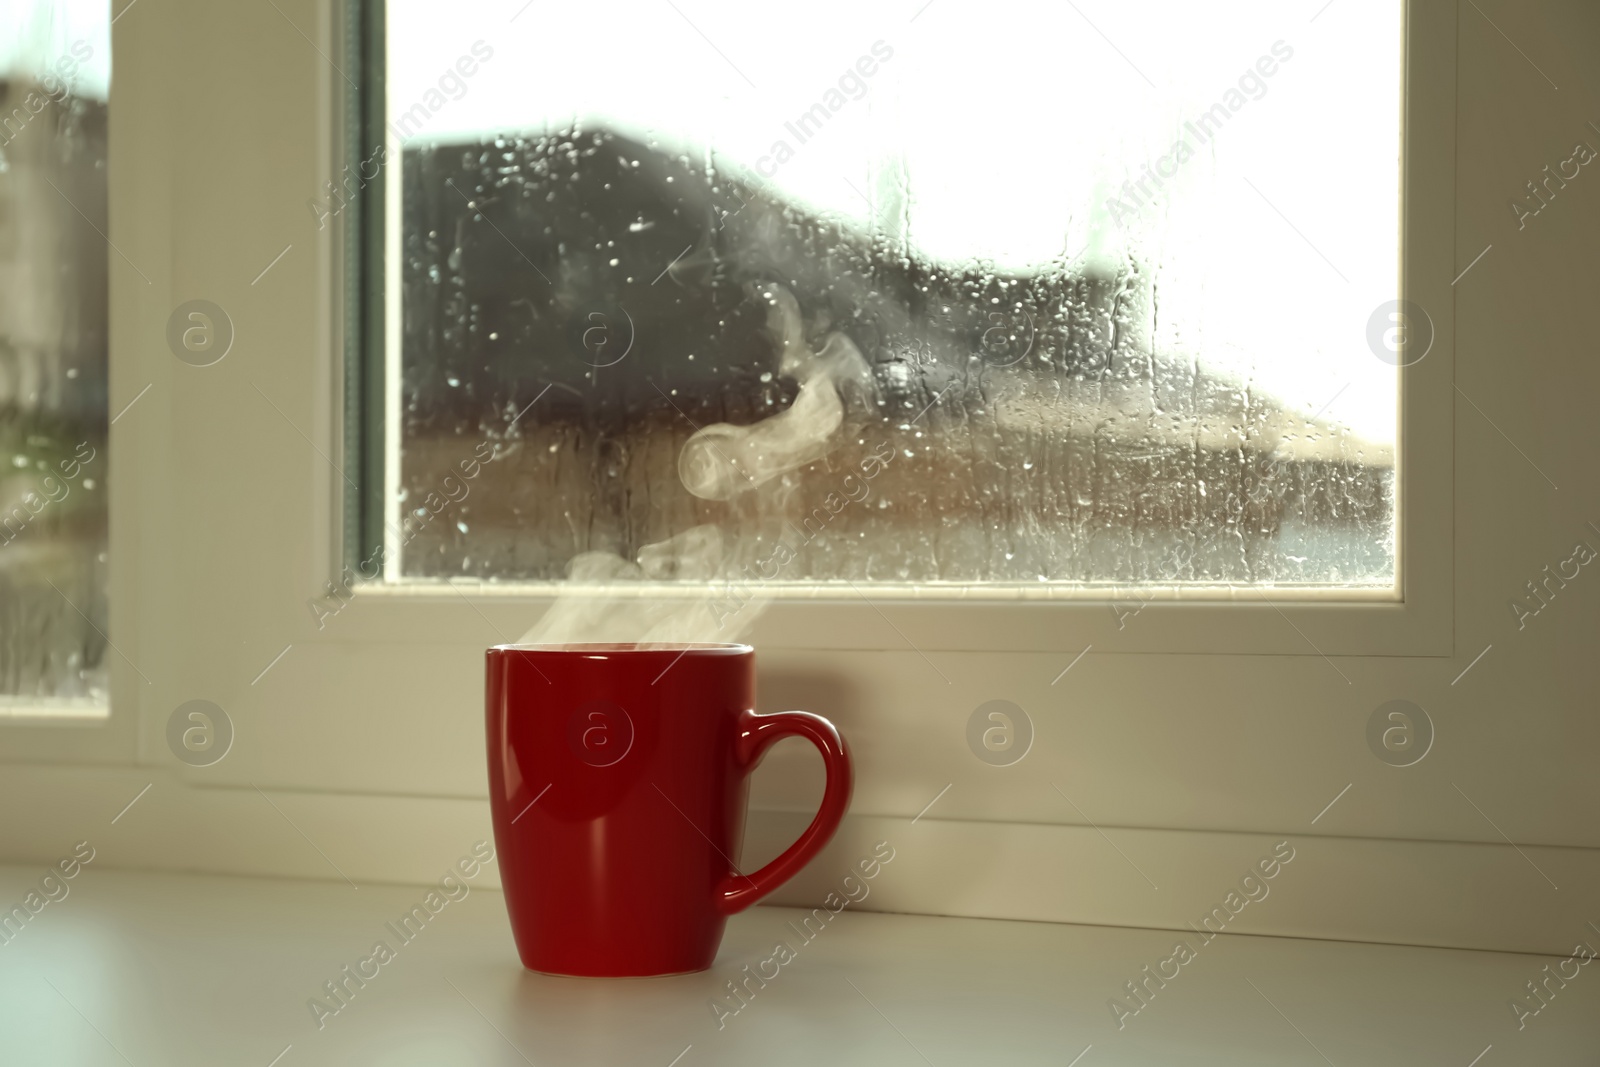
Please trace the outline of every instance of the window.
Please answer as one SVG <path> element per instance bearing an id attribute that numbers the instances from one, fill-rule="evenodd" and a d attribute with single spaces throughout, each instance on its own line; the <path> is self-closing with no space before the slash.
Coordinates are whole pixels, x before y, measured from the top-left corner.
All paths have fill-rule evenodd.
<path id="1" fill-rule="evenodd" d="M 1105 200 L 1171 149 L 1175 136 L 1149 134 L 1128 96 L 1188 121 L 1227 96 L 1280 38 L 1294 51 L 1211 139 L 1217 158 L 1195 155 L 1158 191 L 1219 189 L 1252 205 L 1239 230 L 1273 240 L 1248 280 L 1278 286 L 1277 274 L 1307 279 L 1334 312 L 1356 306 L 1331 365 L 1352 372 L 1316 390 L 1279 387 L 1307 418 L 1338 418 L 1341 442 L 1383 441 L 1377 414 L 1362 423 L 1360 408 L 1399 404 L 1386 419 L 1395 468 L 1364 455 L 1327 502 L 1370 501 L 1355 490 L 1399 471 L 1383 506 L 1322 527 L 1334 549 L 1304 561 L 1357 558 L 1353 546 L 1376 543 L 1364 575 L 1303 572 L 1258 580 L 1239 565 L 1277 551 L 1269 537 L 1159 509 L 1199 498 L 1199 478 L 1148 461 L 1139 478 L 1090 485 L 1080 497 L 1046 495 L 1060 469 L 1012 462 L 1041 430 L 982 424 L 1023 410 L 1003 391 L 1085 388 L 1098 353 L 1117 354 L 1136 324 L 1162 338 L 1183 308 L 1178 278 L 1195 276 L 1194 247 L 1145 249 L 1139 262 L 1155 265 L 1144 319 L 1112 317 L 1074 237 L 1088 238 L 1088 217 L 1071 214 L 1059 287 L 1023 301 L 1029 316 L 1064 292 L 1087 310 L 1064 335 L 1037 327 L 1036 346 L 1011 361 L 1011 331 L 974 303 L 867 302 L 883 322 L 897 307 L 922 316 L 895 337 L 928 335 L 928 356 L 880 359 L 900 341 L 876 341 L 846 317 L 815 333 L 805 317 L 824 299 L 806 285 L 786 286 L 802 314 L 802 343 L 823 362 L 830 328 L 871 361 L 871 377 L 837 389 L 841 427 L 830 450 L 725 501 L 681 487 L 683 446 L 704 427 L 751 427 L 771 390 L 772 410 L 793 411 L 801 380 L 772 361 L 777 292 L 722 285 L 709 257 L 759 217 L 797 220 L 781 233 L 810 242 L 798 268 L 863 247 L 917 252 L 920 285 L 966 283 L 940 242 L 989 241 L 995 287 L 1016 275 L 1006 256 L 1035 256 L 1019 217 L 1062 209 L 1067 177 L 1035 165 L 1043 134 L 1008 156 L 960 123 L 957 145 L 996 184 L 1026 173 L 1026 196 L 984 203 L 994 227 L 974 234 L 928 232 L 937 215 L 931 185 L 926 213 L 909 146 L 909 244 L 884 199 L 897 187 L 843 168 L 857 139 L 910 126 L 912 94 L 886 76 L 973 22 L 940 29 L 917 3 L 842 35 L 826 53 L 820 36 L 795 53 L 823 77 L 813 88 L 756 42 L 724 38 L 696 4 L 677 4 L 766 93 L 793 84 L 794 97 L 751 98 L 760 122 L 717 106 L 711 117 L 679 123 L 677 138 L 697 148 L 682 174 L 748 161 L 635 282 L 673 313 L 679 302 L 727 300 L 726 344 L 687 352 L 669 379 L 660 369 L 664 345 L 645 332 L 678 321 L 618 301 L 640 325 L 636 346 L 613 366 L 611 308 L 576 308 L 577 336 L 533 333 L 534 267 L 561 283 L 561 271 L 619 271 L 673 216 L 618 223 L 618 254 L 586 266 L 555 246 L 539 246 L 533 206 L 464 186 L 506 138 L 508 179 L 538 177 L 532 111 L 460 129 L 474 106 L 533 99 L 518 83 L 536 50 L 542 63 L 570 5 L 462 5 L 450 25 L 432 24 L 438 50 L 413 62 L 409 77 L 394 24 L 420 8 L 333 0 L 279 0 L 275 6 L 140 1 L 116 19 L 117 72 L 109 113 L 110 625 L 97 624 L 116 645 L 98 661 L 110 676 L 111 716 L 91 730 L 11 721 L 2 738 L 7 761 L 159 763 L 188 781 L 249 792 L 252 788 L 482 797 L 481 703 L 484 646 L 516 639 L 553 604 L 583 599 L 567 574 L 576 554 L 591 563 L 637 565 L 645 546 L 715 527 L 725 547 L 744 552 L 777 514 L 803 532 L 822 530 L 765 588 L 777 593 L 748 638 L 762 650 L 764 703 L 837 711 L 862 751 L 912 753 L 898 741 L 909 723 L 964 723 L 974 707 L 998 697 L 1040 714 L 1050 700 L 1092 700 L 1107 708 L 1141 704 L 1195 714 L 1196 664 L 1230 679 L 1204 714 L 1247 734 L 1243 716 L 1269 713 L 1286 694 L 1344 685 L 1342 657 L 1446 657 L 1454 652 L 1453 310 L 1451 284 L 1483 244 L 1459 255 L 1456 234 L 1456 27 L 1449 3 L 1407 4 L 1399 239 L 1394 238 L 1396 178 L 1388 162 L 1383 256 L 1349 239 L 1360 219 L 1310 198 L 1309 149 L 1284 144 L 1294 177 L 1275 183 L 1249 175 L 1271 206 L 1225 169 L 1223 133 L 1239 152 L 1292 83 L 1319 64 L 1341 67 L 1365 6 L 1334 4 L 1314 24 L 1270 21 L 1203 50 L 1217 59 L 1222 80 L 1180 76 L 1168 59 L 1141 54 L 1147 26 L 1119 21 L 1121 5 L 1079 3 L 1084 13 L 1165 91 L 1157 94 L 1094 29 L 1058 24 L 1087 103 L 1128 114 L 1129 147 L 1105 147 L 1094 166 L 1132 159 L 1132 171 L 1073 203 L 1109 215 Z M 1437 334 L 1425 358 L 1399 372 L 1374 355 L 1365 330 L 1377 300 L 1342 296 L 1368 267 L 1432 313 Z M 221 707 L 233 722 L 238 743 L 214 766 L 191 767 L 170 752 L 166 730 L 175 712 L 194 699 Z M 1078 542 L 1103 553 L 1044 574 L 990 569 L 1038 563 L 1044 552 L 1014 531 L 1102 507 L 1105 530 Z M 749 88 L 668 4 L 653 33 L 692 76 L 733 100 Z M 233 325 L 233 345 L 221 360 L 185 358 L 167 340 L 174 314 L 195 300 L 221 307 Z M 845 103 L 770 180 L 757 169 L 770 146 L 854 69 L 867 89 Z M 674 595 L 717 588 L 722 576 L 685 555 L 644 554 Z M 994 553 L 926 551 L 918 530 L 984 530 L 971 516 L 998 523 Z M 901 799 L 922 792 L 921 770 L 871 781 L 861 811 L 898 811 Z M 1281 343 L 1235 332 L 1203 355 L 1273 362 Z M 1104 231 L 1108 242 L 1179 217 L 1178 203 L 1153 201 Z M 1176 536 L 1230 536 L 1243 545 L 1225 564 L 1200 550 L 1187 573 Z M 914 467 L 918 451 L 963 441 L 994 448 L 962 465 L 955 450 Z M 876 469 L 868 426 L 893 433 L 900 454 Z M 1336 139 L 1340 115 L 1272 126 Z M 548 535 L 548 516 L 529 509 L 564 492 L 561 538 Z M 809 168 L 850 179 L 875 207 L 846 187 L 801 182 Z M 407 202 L 403 183 L 439 177 L 434 198 Z M 1379 110 L 1355 107 L 1344 125 L 1364 126 L 1378 140 Z M 652 133 L 618 123 L 612 136 L 645 144 Z M 628 434 L 652 430 L 644 452 L 620 449 Z M 591 478 L 595 462 L 615 456 L 617 477 Z M 1059 138 L 1064 119 L 1039 110 L 1046 134 Z M 1309 322 L 1313 348 L 1339 331 Z M 933 580 L 932 563 L 973 566 Z M 251 40 L 249 50 L 215 49 L 215 41 Z M 870 51 L 878 39 L 895 50 L 886 62 Z M 734 132 L 758 138 L 741 157 Z M 678 170 L 661 173 L 659 188 L 679 185 Z M 1206 501 L 1225 490 L 1206 473 Z"/>
<path id="2" fill-rule="evenodd" d="M 979 586 L 987 595 L 1164 586 L 1203 592 L 1231 586 L 1392 595 L 1397 589 L 1399 342 L 1407 325 L 1415 361 L 1427 326 L 1400 320 L 1402 20 L 1397 0 L 1315 26 L 1273 4 L 1001 5 L 929 5 L 910 18 L 838 3 L 792 13 L 718 4 L 462 9 L 398 0 L 387 4 L 381 125 L 369 120 L 360 159 L 314 211 L 333 217 L 352 193 L 367 197 L 384 268 L 387 336 L 365 350 L 384 391 L 364 429 L 371 481 L 360 558 L 391 581 L 734 580 L 928 590 Z"/>
<path id="3" fill-rule="evenodd" d="M 0 479 L 0 714 L 103 714 L 108 697 L 107 322 L 107 145 L 110 15 L 106 3 L 24 0 L 0 5 L 0 293 Z"/>
<path id="4" fill-rule="evenodd" d="M 154 782 L 115 829 L 153 828 L 191 866 L 324 862 L 255 792 L 296 791 L 283 811 L 342 864 L 341 834 L 385 879 L 426 877 L 433 842 L 446 863 L 482 819 L 483 647 L 515 638 L 573 583 L 562 580 L 580 548 L 636 562 L 644 546 L 712 524 L 741 550 L 762 534 L 763 511 L 737 511 L 794 481 L 792 520 L 828 551 L 785 565 L 751 640 L 760 649 L 762 706 L 829 714 L 862 762 L 852 815 L 971 860 L 948 885 L 1055 885 L 1009 863 L 1018 855 L 1078 856 L 994 823 L 1084 823 L 1208 834 L 1174 856 L 1216 853 L 1218 831 L 1330 833 L 1353 848 L 1346 870 L 1414 851 L 1382 840 L 1584 845 L 1578 815 L 1552 828 L 1546 784 L 1583 779 L 1571 744 L 1546 761 L 1494 759 L 1532 736 L 1567 739 L 1583 689 L 1550 663 L 1583 663 L 1581 588 L 1563 594 L 1525 633 L 1505 599 L 1588 535 L 1571 426 L 1583 417 L 1582 301 L 1568 298 L 1594 280 L 1580 187 L 1519 230 L 1505 199 L 1570 152 L 1585 119 L 1555 105 L 1592 79 L 1593 18 L 1560 4 L 1519 29 L 1510 3 L 1408 0 L 1402 31 L 1367 4 L 1288 4 L 1239 29 L 1195 26 L 1183 9 L 1076 0 L 1083 22 L 989 5 L 993 27 L 943 0 L 807 8 L 773 34 L 758 9 L 723 18 L 708 0 L 653 4 L 586 34 L 573 4 L 456 4 L 448 22 L 374 0 L 118 1 L 115 89 L 106 108 L 109 207 L 60 185 L 110 241 L 72 275 L 78 295 L 109 300 L 110 381 L 91 363 L 14 357 L 18 315 L 50 307 L 43 336 L 62 353 L 94 309 L 32 269 L 16 277 L 16 235 L 81 224 L 49 187 L 19 193 L 20 154 L 68 116 L 57 100 L 18 127 L 14 46 L 27 20 L 0 24 L 6 95 L 0 177 L 0 426 L 32 414 L 15 403 L 14 367 L 66 382 L 36 409 L 100 423 L 112 447 L 82 469 L 66 505 L 111 493 L 109 597 L 61 587 L 95 624 L 72 632 L 96 657 L 77 697 L 72 665 L 38 655 L 48 635 L 43 601 L 0 588 L 0 661 L 25 707 L 86 698 L 109 675 L 111 717 L 91 724 L 0 721 L 0 749 L 19 794 L 64 828 L 110 818 Z M 1051 500 L 1061 469 L 1013 459 L 1025 441 L 985 426 L 1022 410 L 1003 388 L 1076 389 L 1117 348 L 1194 353 L 1194 374 L 1250 374 L 1285 409 L 1362 443 L 1321 501 L 1301 512 L 1327 542 L 1277 553 L 1298 532 L 1217 522 L 1175 506 L 1199 497 L 1199 476 L 1155 463 Z M 960 290 L 978 261 L 1008 293 L 1017 264 L 1037 261 L 1028 222 L 1050 214 L 1066 260 L 1020 297 L 1034 339 L 970 302 L 912 303 L 913 285 L 863 303 L 909 323 L 889 340 L 806 316 L 858 291 L 822 295 L 778 271 L 819 359 L 841 332 L 872 369 L 861 396 L 840 395 L 840 447 L 727 500 L 688 493 L 678 458 L 695 433 L 793 407 L 801 379 L 777 366 L 761 289 L 717 288 L 752 220 L 774 217 L 804 252 L 800 280 L 833 261 Z M 604 260 L 539 243 L 539 138 L 595 109 L 646 158 L 719 179 L 646 272 L 634 266 L 669 216 L 594 219 L 619 252 Z M 625 299 L 573 309 L 579 331 L 533 330 L 544 283 L 727 301 L 726 339 L 667 378 L 645 343 L 671 317 Z M 1367 752 L 1362 730 L 1393 699 L 1452 703 L 1437 745 L 1466 755 L 1399 773 Z M 1115 317 L 1091 269 L 1090 222 L 1149 163 L 1163 185 L 1103 232 L 1123 262 L 1128 314 Z M 1435 336 L 1397 375 L 1366 333 L 1380 295 L 1358 291 L 1391 268 L 1385 295 L 1431 314 Z M 1004 770 L 973 760 L 963 733 L 975 710 L 1005 699 L 1034 720 L 1033 754 Z M 225 307 L 238 338 L 226 358 L 202 367 L 168 350 L 174 312 L 195 299 Z M 228 712 L 237 741 L 217 763 L 192 766 L 169 748 L 169 724 L 193 700 Z M 1044 583 L 1030 527 L 1078 510 L 1106 519 Z M 775 752 L 754 790 L 764 816 L 806 808 L 804 767 Z M 920 456 L 965 434 L 979 454 L 920 465 L 900 455 L 864 484 L 870 424 Z M 640 39 L 674 60 L 621 115 L 577 93 L 633 85 Z M 993 517 L 997 552 L 929 553 L 921 534 Z M 67 511 L 0 546 L 0 575 L 13 584 L 29 546 L 62 550 Z M 1403 102 L 1398 173 L 1353 140 L 1396 143 L 1373 93 Z M 1177 168 L 1172 145 L 1218 103 L 1230 111 L 1200 152 Z M 1164 899 L 1085 825 L 1083 861 L 1121 867 L 1132 891 Z M 1082 151 L 1101 190 L 1059 161 L 1114 120 L 1125 138 Z M 1236 539 L 1233 555 L 1195 553 L 1192 566 L 1160 538 Z M 1343 94 L 1295 99 L 1295 79 L 1337 66 Z M 437 49 L 392 47 L 381 16 L 430 30 Z M 981 232 L 938 230 L 941 204 L 965 196 Z M 905 136 L 906 173 L 872 168 L 884 137 Z M 532 509 L 552 493 L 573 514 L 554 537 Z M 399 528 L 383 581 L 349 582 Z M 540 68 L 573 75 L 571 98 L 533 93 Z M 1242 265 L 1213 272 L 1200 256 L 1236 236 Z M 174 784 L 213 822 L 167 821 Z M 369 92 L 371 120 L 356 136 L 349 93 Z M 1008 87 L 1048 70 L 1045 104 Z M 1383 226 L 1348 198 L 1370 179 Z M 971 171 L 931 181 L 941 148 Z M 942 121 L 913 143 L 919 99 Z M 1295 386 L 1286 368 L 1346 370 Z M 45 40 L 44 54 L 69 55 L 79 32 Z M 1136 419 L 1088 438 L 1125 445 Z M 715 103 L 690 113 L 686 84 Z"/>

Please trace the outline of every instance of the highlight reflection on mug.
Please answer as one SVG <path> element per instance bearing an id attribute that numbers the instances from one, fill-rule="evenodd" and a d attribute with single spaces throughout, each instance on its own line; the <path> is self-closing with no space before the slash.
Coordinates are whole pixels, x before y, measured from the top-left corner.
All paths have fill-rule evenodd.
<path id="1" fill-rule="evenodd" d="M 626 710 L 620 705 L 606 699 L 596 699 L 583 703 L 573 713 L 568 722 L 568 739 L 571 747 L 581 760 L 594 767 L 606 767 L 617 763 L 628 754 L 634 739 L 634 726 Z"/>

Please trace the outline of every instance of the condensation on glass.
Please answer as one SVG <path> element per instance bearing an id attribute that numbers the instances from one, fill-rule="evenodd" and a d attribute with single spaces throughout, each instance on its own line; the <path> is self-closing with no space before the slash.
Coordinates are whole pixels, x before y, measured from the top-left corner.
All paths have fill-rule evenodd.
<path id="1" fill-rule="evenodd" d="M 1331 10 L 1311 31 L 1269 5 L 1100 4 L 1082 14 L 1032 5 L 910 6 L 890 18 L 838 3 L 808 15 L 705 3 L 644 13 L 604 4 L 539 9 L 526 44 L 500 30 L 517 5 L 480 15 L 398 1 L 389 6 L 389 134 L 399 142 L 398 314 L 389 513 L 390 577 L 544 581 L 570 577 L 984 585 L 1392 586 L 1395 573 L 1397 371 L 1368 340 L 1371 316 L 1398 291 L 1400 4 Z M 594 49 L 547 50 L 537 40 L 593 41 Z"/>
<path id="2" fill-rule="evenodd" d="M 0 413 L 0 714 L 105 708 L 107 699 L 107 244 L 106 129 L 110 15 L 107 4 L 26 0 L 0 7 Z"/>

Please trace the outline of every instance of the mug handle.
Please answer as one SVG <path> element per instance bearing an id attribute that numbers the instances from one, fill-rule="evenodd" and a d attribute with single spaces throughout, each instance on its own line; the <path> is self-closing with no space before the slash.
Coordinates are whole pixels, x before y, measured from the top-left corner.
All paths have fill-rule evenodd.
<path id="1" fill-rule="evenodd" d="M 734 753 L 742 771 L 748 775 L 773 743 L 787 736 L 801 736 L 816 746 L 823 758 L 826 775 L 825 789 L 819 811 L 799 838 L 771 862 L 749 875 L 731 872 L 718 883 L 714 904 L 726 916 L 744 910 L 788 881 L 828 843 L 838 828 L 847 809 L 853 789 L 853 768 L 847 745 L 833 724 L 821 716 L 801 711 L 759 714 L 747 710 L 740 715 Z"/>

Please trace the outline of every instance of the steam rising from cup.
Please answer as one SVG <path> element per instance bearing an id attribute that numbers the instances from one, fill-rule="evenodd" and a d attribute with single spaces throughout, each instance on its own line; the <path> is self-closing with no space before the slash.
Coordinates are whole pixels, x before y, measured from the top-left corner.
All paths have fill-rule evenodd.
<path id="1" fill-rule="evenodd" d="M 829 440 L 844 422 L 845 407 L 839 386 L 847 383 L 870 388 L 870 368 L 855 344 L 841 332 L 830 333 L 820 352 L 815 352 L 805 343 L 800 311 L 794 296 L 782 286 L 773 286 L 763 294 L 768 301 L 767 329 L 779 347 L 781 372 L 799 382 L 799 392 L 789 409 L 745 428 L 720 422 L 698 430 L 681 449 L 678 462 L 679 479 L 690 493 L 703 499 L 727 500 L 818 459 L 829 451 Z"/>
<path id="2" fill-rule="evenodd" d="M 568 583 L 550 609 L 521 639 L 521 643 L 628 642 L 673 644 L 738 640 L 753 624 L 768 598 L 744 596 L 731 608 L 727 585 L 747 560 L 719 526 L 704 523 L 642 548 L 633 562 L 611 552 L 583 552 L 568 562 Z M 754 492 L 760 504 L 780 513 L 788 493 L 779 479 L 827 455 L 846 418 L 847 398 L 872 391 L 871 367 L 845 334 L 832 331 L 817 352 L 806 343 L 799 304 L 788 289 L 775 283 L 758 291 L 768 305 L 766 328 L 780 354 L 780 373 L 799 382 L 798 394 L 789 409 L 745 427 L 718 422 L 699 429 L 680 450 L 677 467 L 684 488 L 698 498 L 725 502 Z M 659 583 L 682 582 L 681 590 L 663 591 Z"/>

